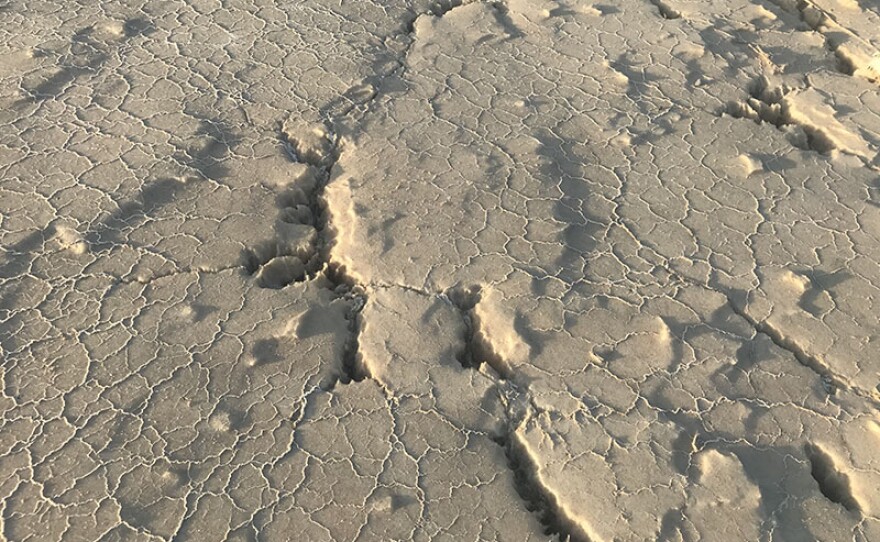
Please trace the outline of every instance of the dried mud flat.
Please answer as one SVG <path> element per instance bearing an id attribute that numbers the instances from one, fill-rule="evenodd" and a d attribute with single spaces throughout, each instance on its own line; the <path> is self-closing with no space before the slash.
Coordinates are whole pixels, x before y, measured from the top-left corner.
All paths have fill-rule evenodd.
<path id="1" fill-rule="evenodd" d="M 600 541 L 670 540 L 880 541 L 880 261 L 880 5 L 874 0 L 385 1 L 143 0 L 97 2 L 5 0 L 0 5 L 0 536 L 9 541 L 549 540 Z"/>

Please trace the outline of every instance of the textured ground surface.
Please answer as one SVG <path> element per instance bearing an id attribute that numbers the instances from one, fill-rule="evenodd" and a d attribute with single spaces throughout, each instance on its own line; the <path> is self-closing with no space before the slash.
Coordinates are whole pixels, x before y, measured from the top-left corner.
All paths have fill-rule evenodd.
<path id="1" fill-rule="evenodd" d="M 5 0 L 0 8 L 0 538 L 11 541 L 552 540 L 592 541 L 880 541 L 880 57 L 880 2 L 867 0 L 410 1 L 139 0 L 98 2 Z"/>

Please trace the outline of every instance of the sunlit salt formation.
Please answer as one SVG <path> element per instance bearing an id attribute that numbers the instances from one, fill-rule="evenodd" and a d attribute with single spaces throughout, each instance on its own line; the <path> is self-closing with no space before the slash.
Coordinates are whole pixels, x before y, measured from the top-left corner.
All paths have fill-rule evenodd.
<path id="1" fill-rule="evenodd" d="M 0 2 L 0 354 L 0 518 L 4 540 L 252 541 L 311 540 L 879 540 L 880 361 L 872 354 L 880 336 L 880 252 L 878 63 L 880 12 L 866 2 L 831 0 L 480 1 L 224 3 L 147 1 L 84 4 Z"/>

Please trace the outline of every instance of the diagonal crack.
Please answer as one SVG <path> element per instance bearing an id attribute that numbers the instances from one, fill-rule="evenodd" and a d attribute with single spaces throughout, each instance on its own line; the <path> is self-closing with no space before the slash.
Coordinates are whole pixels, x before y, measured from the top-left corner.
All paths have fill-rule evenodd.
<path id="1" fill-rule="evenodd" d="M 816 373 L 821 379 L 823 386 L 828 393 L 833 395 L 837 390 L 845 387 L 844 383 L 840 378 L 833 374 L 832 370 L 819 358 L 810 354 L 800 345 L 766 320 L 758 321 L 741 308 L 728 296 L 728 304 L 733 312 L 744 320 L 759 333 L 765 335 L 778 347 L 792 354 L 799 363 Z"/>

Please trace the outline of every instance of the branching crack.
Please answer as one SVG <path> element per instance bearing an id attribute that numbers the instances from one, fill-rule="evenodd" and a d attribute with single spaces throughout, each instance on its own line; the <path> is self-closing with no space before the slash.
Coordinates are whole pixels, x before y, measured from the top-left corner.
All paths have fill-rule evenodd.
<path id="1" fill-rule="evenodd" d="M 360 313 L 366 302 L 365 289 L 330 260 L 332 240 L 329 214 L 324 194 L 341 151 L 339 140 L 335 134 L 324 127 L 294 126 L 281 125 L 279 138 L 293 160 L 307 166 L 306 173 L 300 177 L 295 185 L 288 188 L 278 196 L 279 218 L 278 227 L 286 228 L 288 224 L 310 231 L 305 246 L 285 244 L 280 234 L 267 246 L 249 250 L 244 255 L 244 267 L 250 274 L 255 275 L 257 284 L 263 287 L 280 289 L 294 282 L 317 281 L 347 303 L 346 320 L 348 333 L 344 345 L 341 363 L 341 374 L 337 381 L 345 384 L 365 379 L 368 375 L 359 358 Z"/>

